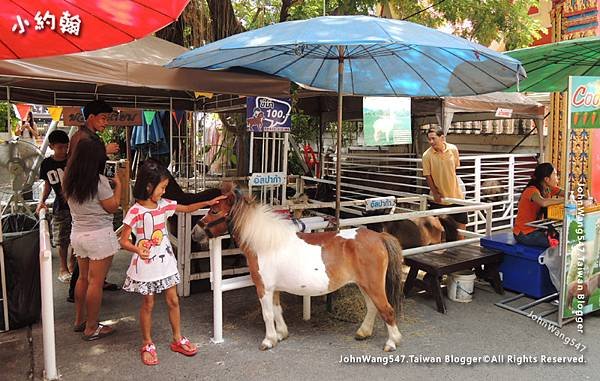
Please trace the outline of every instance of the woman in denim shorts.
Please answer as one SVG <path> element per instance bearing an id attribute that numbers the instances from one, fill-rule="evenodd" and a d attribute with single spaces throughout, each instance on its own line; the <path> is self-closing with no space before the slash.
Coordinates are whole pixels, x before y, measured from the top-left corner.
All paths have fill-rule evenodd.
<path id="1" fill-rule="evenodd" d="M 99 323 L 99 313 L 102 297 L 104 280 L 112 262 L 112 257 L 120 248 L 112 223 L 114 214 L 119 208 L 121 185 L 117 176 L 113 179 L 115 187 L 113 192 L 108 179 L 103 175 L 106 160 L 105 147 L 98 139 L 82 139 L 68 159 L 63 190 L 71 211 L 72 221 L 71 243 L 77 258 L 80 272 L 75 291 L 75 300 L 76 310 L 74 331 L 83 332 L 83 340 L 95 340 L 115 332 L 112 328 Z"/>

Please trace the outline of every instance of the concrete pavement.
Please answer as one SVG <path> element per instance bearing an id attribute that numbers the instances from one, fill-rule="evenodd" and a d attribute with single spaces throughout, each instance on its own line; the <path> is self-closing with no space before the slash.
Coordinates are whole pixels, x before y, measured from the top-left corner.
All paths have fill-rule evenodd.
<path id="1" fill-rule="evenodd" d="M 352 337 L 359 325 L 334 319 L 326 312 L 324 298 L 313 298 L 313 319 L 303 322 L 301 298 L 289 295 L 283 297 L 284 313 L 291 337 L 270 351 L 260 352 L 258 347 L 264 335 L 264 327 L 258 301 L 253 287 L 224 293 L 224 344 L 211 344 L 212 328 L 212 296 L 210 292 L 197 293 L 181 300 L 182 332 L 201 346 L 198 355 L 190 358 L 171 352 L 168 346 L 171 339 L 166 306 L 162 297 L 158 297 L 154 312 L 153 333 L 160 361 L 156 367 L 143 366 L 139 358 L 140 336 L 137 316 L 141 297 L 124 292 L 105 292 L 101 316 L 119 330 L 112 336 L 93 342 L 84 342 L 79 334 L 72 332 L 73 305 L 65 301 L 68 286 L 55 281 L 54 292 L 58 367 L 63 380 L 235 380 L 292 379 L 315 380 L 370 379 L 397 379 L 442 378 L 446 380 L 530 380 L 535 379 L 558 380 L 570 379 L 585 380 L 597 379 L 600 369 L 600 315 L 585 316 L 585 334 L 578 334 L 573 323 L 559 330 L 568 338 L 572 338 L 588 347 L 583 353 L 586 364 L 540 363 L 549 359 L 577 358 L 581 353 L 532 320 L 497 307 L 492 304 L 511 295 L 498 296 L 487 286 L 475 288 L 474 302 L 463 304 L 447 300 L 448 314 L 436 313 L 434 301 L 430 297 L 418 296 L 407 299 L 400 325 L 404 340 L 391 358 L 381 350 L 388 334 L 379 318 L 372 339 L 356 342 Z M 41 379 L 43 365 L 41 331 L 41 324 L 0 334 L 0 380 Z M 116 257 L 108 279 L 122 284 L 130 255 L 122 251 Z M 486 358 L 497 363 L 468 363 Z"/>

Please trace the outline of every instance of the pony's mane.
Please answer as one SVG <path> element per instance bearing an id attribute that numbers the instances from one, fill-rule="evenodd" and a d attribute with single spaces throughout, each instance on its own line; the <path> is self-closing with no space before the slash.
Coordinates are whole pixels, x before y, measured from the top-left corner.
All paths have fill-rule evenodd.
<path id="1" fill-rule="evenodd" d="M 246 245 L 256 253 L 270 252 L 279 247 L 286 244 L 286 237 L 295 236 L 296 230 L 293 224 L 286 220 L 279 214 L 275 212 L 267 205 L 261 205 L 250 199 L 244 197 L 237 200 L 232 208 L 233 231 L 236 236 L 239 245 Z"/>

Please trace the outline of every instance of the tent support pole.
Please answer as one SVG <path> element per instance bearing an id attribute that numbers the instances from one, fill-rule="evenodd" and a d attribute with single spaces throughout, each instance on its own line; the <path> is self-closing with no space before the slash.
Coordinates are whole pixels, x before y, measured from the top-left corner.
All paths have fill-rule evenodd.
<path id="1" fill-rule="evenodd" d="M 198 126 L 198 122 L 196 102 L 195 101 L 193 106 L 192 123 L 192 127 L 191 129 L 192 137 L 191 141 L 192 145 L 192 171 L 194 179 L 194 192 L 198 192 L 198 186 L 197 182 L 198 172 L 196 167 L 197 159 L 197 148 Z"/>
<path id="2" fill-rule="evenodd" d="M 535 121 L 536 128 L 538 133 L 539 145 L 539 162 L 542 163 L 545 161 L 544 135 L 544 119 L 542 118 L 536 118 Z"/>
<path id="3" fill-rule="evenodd" d="M 171 168 L 172 171 L 176 171 L 175 170 L 173 163 L 173 110 L 173 102 L 172 97 L 169 97 L 169 141 L 170 146 L 169 161 L 169 166 L 173 166 Z"/>
<path id="4" fill-rule="evenodd" d="M 39 232 L 40 248 L 39 252 L 40 268 L 41 299 L 42 329 L 42 337 L 44 361 L 43 380 L 59 380 L 59 376 L 56 362 L 56 352 L 55 329 L 52 277 L 52 255 L 48 227 L 48 222 L 46 218 L 46 212 L 43 208 L 40 212 L 40 228 Z"/>
<path id="5" fill-rule="evenodd" d="M 4 254 L 2 242 L 3 242 L 3 238 L 1 228 L 0 230 L 0 267 L 1 265 L 0 274 L 0 285 L 2 288 L 0 296 L 2 299 L 2 303 L 4 322 L 4 330 L 8 331 L 10 329 L 9 325 L 8 301 L 7 296 L 5 266 Z M 7 130 L 12 138 L 12 132 L 10 116 L 11 115 L 10 111 L 12 107 L 10 103 L 10 89 L 8 85 L 6 88 L 7 112 Z M 0 209 L 1 212 L 5 209 Z"/>
<path id="6" fill-rule="evenodd" d="M 446 129 L 445 104 L 445 102 L 443 98 L 441 98 L 440 101 L 440 128 L 441 126 L 443 133 L 444 131 L 444 136 L 446 136 L 448 131 Z"/>
<path id="7" fill-rule="evenodd" d="M 344 46 L 338 46 L 339 57 L 338 60 L 338 126 L 337 131 L 336 176 L 336 209 L 335 213 L 336 223 L 336 228 L 339 232 L 340 211 L 341 191 L 341 161 L 342 139 L 342 125 L 343 113 L 342 109 L 343 105 L 343 86 L 344 64 Z"/>
<path id="8" fill-rule="evenodd" d="M 6 88 L 6 93 L 7 93 L 6 97 L 7 101 L 7 130 L 11 137 L 13 136 L 13 132 L 11 126 L 11 113 L 10 111 L 12 106 L 10 102 L 10 88 L 8 85 Z"/>
<path id="9" fill-rule="evenodd" d="M 127 165 L 129 166 L 130 174 L 129 179 L 131 179 L 131 173 L 133 173 L 131 153 L 131 146 L 130 144 L 133 127 L 134 126 L 128 125 L 126 127 L 125 125 L 126 139 L 125 137 L 126 143 L 126 155 Z"/>
<path id="10" fill-rule="evenodd" d="M 325 125 L 323 121 L 323 113 L 321 110 L 319 113 L 319 138 L 318 136 L 319 142 L 318 141 L 319 149 L 319 172 L 317 177 L 319 178 L 323 178 L 324 167 L 325 163 L 325 150 L 323 146 L 323 134 L 325 129 Z"/>

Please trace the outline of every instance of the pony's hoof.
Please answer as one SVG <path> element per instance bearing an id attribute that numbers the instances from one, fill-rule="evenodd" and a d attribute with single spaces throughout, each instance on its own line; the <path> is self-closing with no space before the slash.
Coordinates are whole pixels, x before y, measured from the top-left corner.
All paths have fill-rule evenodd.
<path id="1" fill-rule="evenodd" d="M 387 352 L 391 352 L 396 351 L 396 347 L 395 346 L 391 346 L 387 344 L 384 347 L 384 351 Z"/>
<path id="2" fill-rule="evenodd" d="M 274 346 L 274 344 L 270 341 L 266 339 L 265 338 L 259 347 L 259 348 L 261 351 L 265 351 L 273 348 Z"/>
<path id="3" fill-rule="evenodd" d="M 389 338 L 384 347 L 384 351 L 387 352 L 392 352 L 396 350 L 396 345 L 394 341 L 390 339 Z"/>
<path id="4" fill-rule="evenodd" d="M 371 337 L 373 332 L 371 328 L 371 330 L 365 329 L 362 325 L 355 333 L 355 340 L 359 340 L 359 341 L 367 339 Z"/>
<path id="5" fill-rule="evenodd" d="M 279 342 L 284 340 L 288 338 L 288 333 L 286 332 L 284 333 L 277 333 L 277 338 Z"/>

